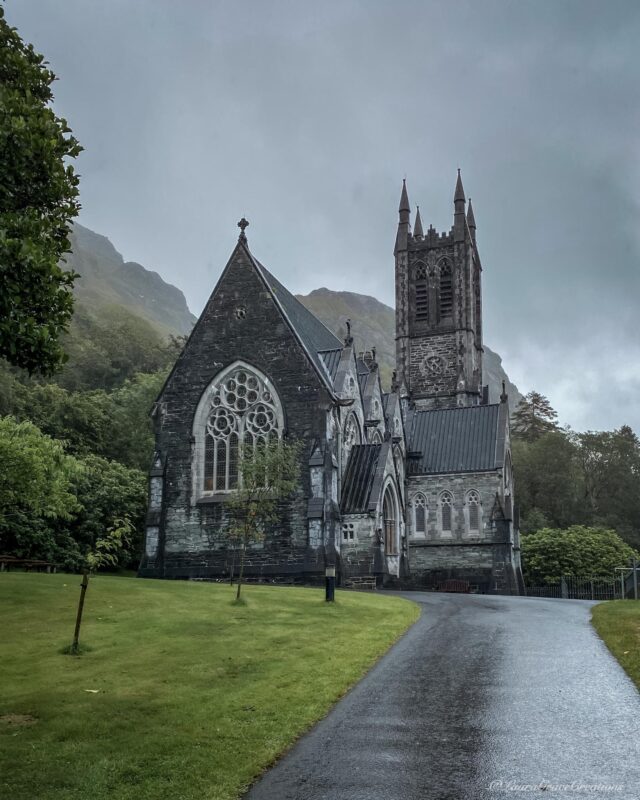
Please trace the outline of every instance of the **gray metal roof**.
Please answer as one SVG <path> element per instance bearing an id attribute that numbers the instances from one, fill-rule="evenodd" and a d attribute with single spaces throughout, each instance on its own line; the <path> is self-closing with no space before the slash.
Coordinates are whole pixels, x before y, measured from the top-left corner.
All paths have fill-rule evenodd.
<path id="1" fill-rule="evenodd" d="M 501 404 L 475 406 L 412 412 L 409 434 L 409 453 L 420 453 L 419 458 L 409 458 L 408 470 L 410 474 L 449 473 L 493 470 L 503 465 L 503 458 L 499 445 L 504 446 L 504 432 L 500 430 L 505 424 L 505 415 L 500 413 Z"/>
<path id="2" fill-rule="evenodd" d="M 354 445 L 351 449 L 342 487 L 341 514 L 360 513 L 366 513 L 369 509 L 370 498 L 382 445 L 378 444 L 367 444 L 363 445 Z"/>

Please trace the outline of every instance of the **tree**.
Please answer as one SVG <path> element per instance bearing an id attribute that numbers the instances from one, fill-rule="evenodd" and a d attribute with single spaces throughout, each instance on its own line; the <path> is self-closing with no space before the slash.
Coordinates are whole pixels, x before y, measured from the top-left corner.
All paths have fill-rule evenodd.
<path id="1" fill-rule="evenodd" d="M 558 429 L 556 412 L 549 403 L 548 399 L 535 391 L 531 391 L 521 400 L 511 419 L 511 429 L 514 436 L 529 441 L 533 441 L 545 433 Z"/>
<path id="2" fill-rule="evenodd" d="M 550 431 L 531 441 L 515 438 L 512 444 L 512 451 L 516 497 L 521 513 L 521 533 L 528 533 L 544 527 L 565 528 L 573 524 L 588 521 L 584 514 L 583 503 L 583 484 L 578 443 L 560 431 Z"/>
<path id="3" fill-rule="evenodd" d="M 42 57 L 6 22 L 4 9 L 0 7 L 0 251 L 0 356 L 32 373 L 52 374 L 65 360 L 59 337 L 67 327 L 73 311 L 72 289 L 76 274 L 59 267 L 60 258 L 70 249 L 69 223 L 79 213 L 78 176 L 66 160 L 76 157 L 82 150 L 64 120 L 56 116 L 49 105 L 53 98 L 51 86 L 55 78 Z"/>
<path id="4" fill-rule="evenodd" d="M 127 518 L 121 520 L 117 520 L 102 536 L 96 539 L 86 551 L 82 571 L 83 576 L 72 643 L 68 651 L 71 655 L 80 655 L 80 645 L 79 640 L 85 600 L 89 582 L 89 574 L 96 571 L 101 567 L 115 566 L 118 562 L 121 553 L 126 547 L 133 532 L 133 526 Z"/>
<path id="5" fill-rule="evenodd" d="M 614 531 L 601 528 L 592 528 L 575 525 L 565 530 L 545 528 L 522 538 L 522 555 L 525 578 L 532 583 L 553 583 L 559 581 L 562 576 L 611 576 L 617 567 L 626 566 L 632 558 L 640 556 Z"/>
<path id="6" fill-rule="evenodd" d="M 59 555 L 61 543 L 57 536 L 57 525 L 72 519 L 80 508 L 73 487 L 82 472 L 82 465 L 75 459 L 65 453 L 62 444 L 45 435 L 31 422 L 18 422 L 11 417 L 2 417 L 0 421 L 0 463 L 2 467 L 2 479 L 0 483 L 0 551 L 22 557 L 55 558 Z"/>
<path id="7" fill-rule="evenodd" d="M 260 443 L 255 448 L 245 445 L 239 461 L 238 478 L 238 487 L 229 497 L 226 503 L 229 520 L 227 536 L 229 542 L 240 548 L 240 561 L 237 585 L 236 599 L 240 600 L 246 551 L 250 543 L 261 541 L 265 538 L 267 526 L 277 522 L 279 505 L 284 502 L 297 486 L 299 473 L 299 444 L 272 440 L 265 443 Z"/>

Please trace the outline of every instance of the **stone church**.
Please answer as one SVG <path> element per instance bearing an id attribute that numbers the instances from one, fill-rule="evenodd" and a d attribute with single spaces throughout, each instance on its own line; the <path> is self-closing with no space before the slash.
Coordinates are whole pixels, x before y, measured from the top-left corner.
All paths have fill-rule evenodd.
<path id="1" fill-rule="evenodd" d="M 246 554 L 246 574 L 254 578 L 319 582 L 328 567 L 335 567 L 339 585 L 360 576 L 374 577 L 378 585 L 437 589 L 454 579 L 479 592 L 521 593 L 522 580 L 510 450 L 508 401 L 504 390 L 499 404 L 490 404 L 482 379 L 482 339 L 481 264 L 476 241 L 476 223 L 458 172 L 452 228 L 448 232 L 424 231 L 418 209 L 412 227 L 407 188 L 403 183 L 395 248 L 396 314 L 396 372 L 389 392 L 381 384 L 375 351 L 356 352 L 350 331 L 341 341 L 304 307 L 250 251 L 242 219 L 240 239 L 153 408 L 156 446 L 151 472 L 145 546 L 139 575 L 172 578 L 220 578 L 229 574 L 233 553 L 227 548 L 225 501 L 238 485 L 238 461 L 243 444 L 275 437 L 303 442 L 299 488 L 279 509 L 279 519 Z"/>

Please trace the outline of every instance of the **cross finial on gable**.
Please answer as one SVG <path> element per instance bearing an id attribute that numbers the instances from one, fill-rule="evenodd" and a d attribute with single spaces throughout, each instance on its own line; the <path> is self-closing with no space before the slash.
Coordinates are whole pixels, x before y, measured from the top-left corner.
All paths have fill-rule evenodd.
<path id="1" fill-rule="evenodd" d="M 243 217 L 237 224 L 240 229 L 241 229 L 241 233 L 239 237 L 239 241 L 246 242 L 247 238 L 245 233 L 245 229 L 249 226 L 249 222 Z"/>

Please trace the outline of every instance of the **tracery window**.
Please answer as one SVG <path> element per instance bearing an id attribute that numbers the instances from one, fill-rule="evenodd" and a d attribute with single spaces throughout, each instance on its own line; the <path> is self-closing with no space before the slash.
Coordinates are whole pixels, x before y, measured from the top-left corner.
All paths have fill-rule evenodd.
<path id="1" fill-rule="evenodd" d="M 397 555 L 397 513 L 395 499 L 390 484 L 385 491 L 383 502 L 384 545 L 386 555 Z"/>
<path id="2" fill-rule="evenodd" d="M 451 265 L 446 259 L 440 264 L 439 299 L 439 315 L 440 319 L 453 317 L 453 289 Z"/>
<path id="3" fill-rule="evenodd" d="M 468 522 L 469 532 L 476 533 L 480 532 L 480 500 L 479 493 L 475 490 L 471 490 L 467 494 Z"/>
<path id="4" fill-rule="evenodd" d="M 426 500 L 425 496 L 422 494 L 416 494 L 413 499 L 414 521 L 414 532 L 418 535 L 425 535 L 426 533 L 427 516 L 428 512 Z"/>
<path id="5" fill-rule="evenodd" d="M 416 321 L 428 322 L 429 318 L 429 296 L 426 266 L 418 263 L 415 276 L 415 293 L 416 297 L 415 310 L 415 315 Z"/>
<path id="6" fill-rule="evenodd" d="M 441 529 L 442 533 L 451 533 L 452 529 L 452 517 L 453 497 L 450 492 L 445 491 L 440 496 Z"/>
<path id="7" fill-rule="evenodd" d="M 194 425 L 196 441 L 203 434 L 203 467 L 201 471 L 201 492 L 208 493 L 233 491 L 238 485 L 238 468 L 241 454 L 254 450 L 258 444 L 281 438 L 283 430 L 283 418 L 281 405 L 274 389 L 266 377 L 246 364 L 239 364 L 225 371 L 210 385 L 199 407 Z"/>
<path id="8" fill-rule="evenodd" d="M 351 450 L 354 445 L 361 443 L 361 437 L 360 428 L 357 417 L 354 413 L 350 413 L 344 425 L 343 438 L 343 464 L 345 468 Z"/>

